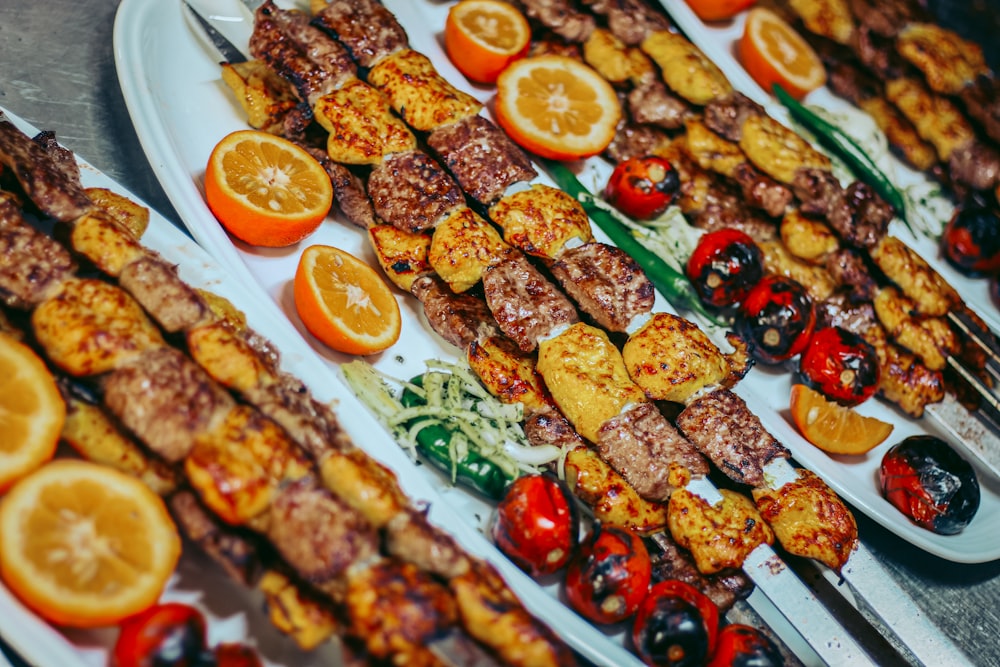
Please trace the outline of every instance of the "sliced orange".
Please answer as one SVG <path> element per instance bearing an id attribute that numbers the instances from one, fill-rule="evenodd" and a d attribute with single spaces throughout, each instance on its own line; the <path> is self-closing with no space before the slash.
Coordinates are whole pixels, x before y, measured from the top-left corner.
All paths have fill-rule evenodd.
<path id="1" fill-rule="evenodd" d="M 612 86 L 588 65 L 569 57 L 551 54 L 517 60 L 506 68 L 499 77 L 496 110 L 497 121 L 513 140 L 529 151 L 546 158 L 565 160 L 583 158 L 598 154 L 608 146 L 613 138 L 622 113 L 619 101 Z"/>
<path id="2" fill-rule="evenodd" d="M 367 263 L 342 250 L 331 246 L 315 245 L 307 248 L 301 256 L 294 279 L 293 290 L 296 310 L 307 329 L 323 343 L 336 350 L 352 354 L 366 355 L 383 351 L 398 340 L 401 329 L 401 318 L 398 304 L 392 292 L 380 275 Z"/>
<path id="3" fill-rule="evenodd" d="M 237 238 L 253 246 L 282 247 L 297 243 L 311 234 L 325 218 L 332 205 L 333 189 L 329 176 L 317 160 L 301 147 L 285 139 L 262 131 L 242 130 L 227 135 L 215 147 L 209 157 L 205 177 L 205 192 L 207 204 L 224 228 Z"/>
<path id="4" fill-rule="evenodd" d="M 720 21 L 732 18 L 740 12 L 755 4 L 756 0 L 686 0 L 688 5 L 702 21 Z"/>
<path id="5" fill-rule="evenodd" d="M 54 379 L 42 360 L 28 347 L 8 335 L 0 333 L 0 493 L 20 478 L 39 467 L 54 456 L 66 415 L 66 407 Z"/>
<path id="6" fill-rule="evenodd" d="M 515 6 L 501 0 L 462 0 L 449 10 L 444 33 L 444 43 L 447 54 L 457 69 L 472 81 L 483 83 L 494 83 L 502 71 L 512 62 L 526 55 L 530 44 L 531 32 L 527 19 Z"/>
<path id="7" fill-rule="evenodd" d="M 871 417 L 861 415 L 852 408 L 829 401 L 821 394 L 805 385 L 795 384 L 792 388 L 790 400 L 790 411 L 793 421 L 806 440 L 828 453 L 846 455 L 858 455 L 866 453 L 884 441 L 893 430 L 893 425 Z"/>
<path id="8" fill-rule="evenodd" d="M 744 68 L 761 87 L 770 93 L 775 83 L 781 84 L 792 96 L 799 99 L 826 83 L 826 70 L 813 48 L 786 22 L 771 10 L 763 7 L 754 7 L 747 15 L 743 34 L 737 44 L 737 54 Z"/>
<path id="9" fill-rule="evenodd" d="M 161 498 L 136 478 L 110 468 L 79 460 L 55 460 L 17 482 L 0 502 L 0 575 L 7 586 L 29 607 L 44 618 L 59 625 L 75 627 L 95 627 L 111 625 L 156 603 L 175 567 L 181 551 L 180 538 Z"/>

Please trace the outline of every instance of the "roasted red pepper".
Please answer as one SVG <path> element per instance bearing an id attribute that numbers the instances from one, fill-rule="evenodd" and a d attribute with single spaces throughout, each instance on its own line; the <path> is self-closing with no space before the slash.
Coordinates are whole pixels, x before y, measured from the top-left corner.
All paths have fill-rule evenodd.
<path id="1" fill-rule="evenodd" d="M 728 624 L 720 631 L 714 654 L 708 667 L 782 667 L 784 660 L 778 648 L 763 632 L 751 626 L 740 624 Z"/>
<path id="2" fill-rule="evenodd" d="M 591 621 L 607 624 L 623 621 L 634 613 L 648 593 L 651 576 L 651 561 L 643 540 L 633 533 L 613 527 L 603 527 L 598 524 L 583 542 L 568 567 L 565 582 L 567 598 L 574 609 Z"/>
<path id="3" fill-rule="evenodd" d="M 740 307 L 736 322 L 737 333 L 749 343 L 754 358 L 766 364 L 776 364 L 794 357 L 805 349 L 815 329 L 816 317 L 815 308 L 811 298 L 801 284 L 789 278 L 778 275 L 768 275 L 750 290 Z"/>
<path id="4" fill-rule="evenodd" d="M 799 369 L 803 382 L 835 402 L 848 406 L 855 406 L 870 398 L 876 391 L 880 377 L 880 363 L 874 347 L 858 335 L 839 327 L 824 327 L 814 333 L 800 358 Z"/>
<path id="5" fill-rule="evenodd" d="M 619 163 L 615 168 L 606 186 L 605 195 L 608 201 L 620 211 L 630 217 L 641 220 L 653 218 L 665 211 L 675 199 L 680 187 L 679 175 L 667 159 L 656 156 L 630 158 Z"/>
<path id="6" fill-rule="evenodd" d="M 725 228 L 703 234 L 686 265 L 686 274 L 704 303 L 718 308 L 735 305 L 743 301 L 751 288 L 760 281 L 764 273 L 762 252 L 750 236 L 736 229 Z"/>
<path id="7" fill-rule="evenodd" d="M 713 650 L 718 636 L 719 613 L 718 608 L 709 598 L 689 584 L 676 580 L 668 580 L 654 585 L 636 613 L 632 629 L 632 640 L 638 654 L 647 665 L 678 667 L 689 665 L 702 665 Z"/>

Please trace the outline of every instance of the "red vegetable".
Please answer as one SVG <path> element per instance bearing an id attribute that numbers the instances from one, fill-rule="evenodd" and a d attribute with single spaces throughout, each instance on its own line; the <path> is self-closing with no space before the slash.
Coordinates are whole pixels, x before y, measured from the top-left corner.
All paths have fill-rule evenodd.
<path id="1" fill-rule="evenodd" d="M 690 585 L 675 579 L 655 584 L 637 611 L 632 627 L 632 640 L 638 654 L 647 665 L 679 667 L 687 665 L 702 665 L 714 648 L 718 633 L 719 611 L 715 604 L 706 596 Z"/>
<path id="2" fill-rule="evenodd" d="M 880 376 L 880 363 L 874 347 L 858 335 L 839 327 L 825 327 L 815 332 L 800 358 L 799 369 L 805 383 L 831 400 L 847 406 L 855 406 L 870 398 L 876 391 Z"/>
<path id="3" fill-rule="evenodd" d="M 494 515 L 490 531 L 496 546 L 523 570 L 535 577 L 555 572 L 567 564 L 578 542 L 579 520 L 576 508 L 569 491 L 563 483 L 549 475 L 530 475 L 518 478 L 510 484 Z"/>
<path id="4" fill-rule="evenodd" d="M 734 305 L 743 301 L 750 289 L 760 281 L 764 273 L 762 252 L 750 236 L 736 229 L 726 228 L 703 234 L 686 265 L 686 274 L 703 302 L 714 307 L 722 307 Z"/>
<path id="5" fill-rule="evenodd" d="M 597 525 L 581 545 L 568 567 L 565 582 L 567 598 L 573 608 L 591 621 L 608 624 L 623 621 L 636 611 L 648 592 L 651 579 L 651 561 L 644 543 L 637 535 L 621 529 Z"/>
<path id="6" fill-rule="evenodd" d="M 196 608 L 180 603 L 166 603 L 157 605 L 124 621 L 121 625 L 119 635 L 113 650 L 113 664 L 117 667 L 192 667 L 201 664 L 202 655 L 206 648 L 206 629 L 204 617 Z"/>
<path id="7" fill-rule="evenodd" d="M 945 256 L 954 267 L 965 274 L 974 276 L 997 273 L 1000 269 L 1000 213 L 980 198 L 970 198 L 970 200 L 955 212 L 945 229 L 941 241 Z"/>
<path id="8" fill-rule="evenodd" d="M 729 624 L 721 629 L 712 659 L 707 667 L 782 667 L 784 661 L 779 650 L 771 640 L 757 628 L 741 624 Z"/>
<path id="9" fill-rule="evenodd" d="M 679 176 L 668 160 L 657 156 L 647 156 L 630 158 L 619 163 L 615 168 L 606 186 L 605 195 L 608 201 L 619 210 L 630 217 L 641 220 L 653 218 L 666 210 L 676 197 L 680 186 Z"/>
<path id="10" fill-rule="evenodd" d="M 261 662 L 255 650 L 248 646 L 236 643 L 221 643 L 216 646 L 213 652 L 215 667 L 261 667 Z"/>
<path id="11" fill-rule="evenodd" d="M 754 358 L 764 363 L 775 364 L 789 359 L 800 353 L 806 348 L 815 328 L 816 316 L 814 304 L 803 286 L 790 278 L 779 275 L 768 275 L 751 289 L 741 305 L 736 321 L 737 332 L 750 344 Z"/>

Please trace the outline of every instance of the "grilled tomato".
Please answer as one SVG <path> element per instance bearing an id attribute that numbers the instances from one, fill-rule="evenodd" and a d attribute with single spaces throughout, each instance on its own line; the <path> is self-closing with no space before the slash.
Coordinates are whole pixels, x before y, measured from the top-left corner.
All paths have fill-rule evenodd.
<path id="1" fill-rule="evenodd" d="M 623 621 L 634 613 L 648 593 L 651 576 L 651 562 L 649 554 L 641 538 L 633 533 L 613 527 L 603 527 L 597 524 L 581 545 L 568 567 L 565 582 L 567 598 L 574 609 L 591 621 L 607 624 Z"/>
<path id="2" fill-rule="evenodd" d="M 777 646 L 761 631 L 751 626 L 740 624 L 728 624 L 720 631 L 714 654 L 708 667 L 782 667 L 784 660 Z"/>
<path id="3" fill-rule="evenodd" d="M 815 329 L 816 315 L 814 304 L 804 287 L 795 280 L 780 275 L 772 274 L 764 278 L 751 289 L 742 303 L 736 321 L 737 333 L 750 344 L 754 358 L 766 364 L 776 364 L 792 358 L 805 349 Z"/>
<path id="4" fill-rule="evenodd" d="M 629 158 L 617 164 L 606 186 L 605 195 L 608 201 L 623 213 L 633 218 L 642 220 L 654 218 L 666 210 L 675 199 L 680 187 L 680 179 L 675 169 L 668 160 L 657 156 L 646 156 Z"/>
<path id="5" fill-rule="evenodd" d="M 578 544 L 579 520 L 575 505 L 565 484 L 549 474 L 520 476 L 509 485 L 493 516 L 490 533 L 498 548 L 523 570 L 535 577 L 554 573 L 566 565 Z"/>
<path id="6" fill-rule="evenodd" d="M 172 602 L 156 605 L 126 620 L 121 624 L 118 638 L 113 650 L 113 666 L 118 667 L 158 667 L 164 665 L 175 667 L 194 667 L 201 665 L 207 648 L 205 619 L 199 610 L 186 604 Z"/>
<path id="7" fill-rule="evenodd" d="M 879 361 L 874 347 L 857 334 L 836 326 L 821 328 L 815 332 L 800 357 L 799 370 L 804 382 L 830 399 L 845 406 L 855 406 L 870 398 L 876 391 L 880 375 Z"/>
<path id="8" fill-rule="evenodd" d="M 947 225 L 941 238 L 944 254 L 951 265 L 964 274 L 975 276 L 997 273 L 1000 269 L 1000 213 L 981 198 L 970 198 L 964 205 L 957 209 Z"/>
<path id="9" fill-rule="evenodd" d="M 888 450 L 882 460 L 879 473 L 882 495 L 894 506 L 919 526 L 940 534 L 950 535 L 960 533 L 971 521 L 980 505 L 980 488 L 973 468 L 944 441 L 933 436 L 910 436 Z"/>
<path id="10" fill-rule="evenodd" d="M 748 293 L 763 277 L 763 253 L 750 236 L 736 229 L 725 228 L 703 234 L 687 262 L 686 273 L 702 301 L 707 304 L 718 308 L 736 305 L 743 301 Z"/>
<path id="11" fill-rule="evenodd" d="M 719 613 L 717 606 L 706 596 L 689 584 L 676 580 L 667 580 L 654 585 L 636 613 L 632 629 L 632 640 L 638 654 L 647 665 L 679 667 L 689 665 L 703 665 L 707 657 L 712 653 L 718 633 Z"/>

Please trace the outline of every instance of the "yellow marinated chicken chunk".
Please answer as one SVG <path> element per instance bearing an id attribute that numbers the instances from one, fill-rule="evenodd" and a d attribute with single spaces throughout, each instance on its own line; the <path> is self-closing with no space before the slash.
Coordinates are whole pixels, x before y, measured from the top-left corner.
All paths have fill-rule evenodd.
<path id="1" fill-rule="evenodd" d="M 471 343 L 468 348 L 467 358 L 471 368 L 490 392 L 504 403 L 523 403 L 526 412 L 544 407 L 551 403 L 542 380 L 536 370 L 534 358 L 520 351 L 518 347 L 505 338 L 491 337 Z"/>
<path id="2" fill-rule="evenodd" d="M 369 239 L 379 263 L 386 275 L 395 285 L 408 292 L 417 278 L 433 272 L 428 257 L 431 240 L 431 235 L 406 231 L 389 224 L 377 224 L 368 228 Z"/>
<path id="3" fill-rule="evenodd" d="M 650 56 L 660 69 L 664 83 L 674 92 L 684 99 L 694 104 L 703 106 L 732 92 L 732 87 L 722 72 L 701 50 L 680 34 L 667 31 L 656 31 L 647 36 L 640 46 L 641 50 Z"/>
<path id="4" fill-rule="evenodd" d="M 812 148 L 806 140 L 778 121 L 765 114 L 752 114 L 744 121 L 739 145 L 750 161 L 759 169 L 781 183 L 791 184 L 797 171 L 803 168 L 816 168 L 827 172 L 832 168 L 829 158 Z"/>
<path id="5" fill-rule="evenodd" d="M 887 81 L 885 87 L 885 96 L 913 125 L 920 137 L 934 146 L 940 161 L 947 162 L 954 151 L 976 141 L 975 130 L 955 103 L 946 97 L 932 93 L 922 82 L 914 78 L 898 78 Z"/>
<path id="6" fill-rule="evenodd" d="M 959 344 L 957 337 L 945 320 L 933 317 L 915 317 L 911 315 L 915 310 L 913 302 L 903 295 L 894 287 L 880 289 L 873 302 L 875 313 L 879 321 L 885 328 L 889 336 L 899 345 L 914 353 L 930 370 L 942 370 L 946 365 L 947 357 L 958 352 Z"/>
<path id="7" fill-rule="evenodd" d="M 141 245 L 134 234 L 121 224 L 103 212 L 93 211 L 76 220 L 72 229 L 70 238 L 73 249 L 91 261 L 104 273 L 113 277 L 118 277 L 127 265 L 147 255 L 149 251 Z"/>
<path id="8" fill-rule="evenodd" d="M 58 293 L 40 304 L 32 314 L 31 321 L 35 337 L 51 361 L 68 373 L 75 376 L 89 376 L 108 372 L 139 356 L 145 351 L 166 345 L 159 329 L 151 322 L 137 302 L 122 289 L 97 279 L 72 279 L 66 281 Z"/>
<path id="9" fill-rule="evenodd" d="M 811 32 L 829 39 L 843 45 L 851 45 L 855 32 L 855 24 L 850 7 L 847 0 L 789 0 L 789 5 L 802 21 L 803 25 Z"/>
<path id="10" fill-rule="evenodd" d="M 400 491 L 393 473 L 359 449 L 353 448 L 345 451 L 331 450 L 325 454 L 320 464 L 321 478 L 325 487 L 335 493 L 341 500 L 361 514 L 375 528 L 382 528 L 407 508 L 407 501 Z"/>
<path id="11" fill-rule="evenodd" d="M 94 187 L 85 189 L 85 193 L 98 209 L 119 223 L 137 239 L 141 238 L 148 226 L 150 218 L 150 213 L 149 209 L 120 194 L 107 189 Z"/>
<path id="12" fill-rule="evenodd" d="M 434 230 L 428 254 L 428 260 L 436 273 L 457 293 L 466 291 L 479 282 L 487 267 L 500 260 L 509 247 L 494 228 L 471 209 L 463 206 L 446 217 Z"/>
<path id="13" fill-rule="evenodd" d="M 194 328 L 187 332 L 187 343 L 190 356 L 212 379 L 227 388 L 241 393 L 276 381 L 277 376 L 273 367 L 236 332 L 228 322 L 221 320 L 210 324 Z"/>
<path id="14" fill-rule="evenodd" d="M 706 386 L 719 383 L 730 375 L 731 367 L 725 356 L 700 328 L 683 318 L 664 312 L 655 314 L 644 326 L 629 337 L 622 350 L 622 356 L 629 375 L 651 400 L 682 402 Z"/>
<path id="15" fill-rule="evenodd" d="M 836 282 L 827 270 L 822 266 L 811 264 L 796 257 L 778 240 L 766 240 L 757 243 L 763 254 L 765 272 L 777 274 L 791 278 L 805 287 L 811 298 L 815 301 L 821 301 L 827 298 L 833 293 L 837 286 Z"/>
<path id="16" fill-rule="evenodd" d="M 393 114 L 387 101 L 379 92 L 360 80 L 355 80 L 316 101 L 314 115 L 317 121 L 329 134 L 327 141 L 327 153 L 333 161 L 348 164 L 378 164 L 389 154 L 414 150 L 416 146 L 416 138 L 401 120 Z"/>
<path id="17" fill-rule="evenodd" d="M 270 620 L 281 632 L 290 636 L 303 651 L 311 651 L 343 631 L 337 619 L 329 609 L 329 605 L 304 596 L 304 589 L 276 570 L 266 570 L 257 586 L 264 596 L 266 609 Z"/>
<path id="18" fill-rule="evenodd" d="M 834 231 L 823 221 L 805 216 L 797 209 L 792 209 L 783 216 L 779 228 L 781 241 L 788 253 L 797 258 L 813 264 L 821 264 L 828 254 L 837 250 L 840 246 L 839 239 Z"/>
<path id="19" fill-rule="evenodd" d="M 556 259 L 569 242 L 575 239 L 579 246 L 594 240 L 589 219 L 581 204 L 574 198 L 560 189 L 541 184 L 534 184 L 531 188 L 505 196 L 489 209 L 489 216 L 503 231 L 504 239 L 527 254 L 550 259 Z"/>
<path id="20" fill-rule="evenodd" d="M 259 60 L 251 60 L 240 63 L 221 63 L 222 80 L 230 87 L 239 103 L 247 115 L 247 122 L 253 128 L 277 134 L 281 134 L 283 117 L 298 104 L 298 99 L 291 85 L 264 62 Z"/>
<path id="21" fill-rule="evenodd" d="M 583 60 L 612 84 L 623 84 L 627 82 L 638 83 L 648 77 L 656 75 L 656 69 L 647 55 L 637 48 L 627 46 L 610 31 L 603 28 L 595 28 L 582 46 Z"/>
<path id="22" fill-rule="evenodd" d="M 898 238 L 886 235 L 870 252 L 871 257 L 882 272 L 899 287 L 904 294 L 914 302 L 917 312 L 923 315 L 940 317 L 945 315 L 961 302 L 961 297 L 950 284 L 921 257 Z"/>
<path id="23" fill-rule="evenodd" d="M 282 428 L 249 406 L 236 406 L 211 430 L 196 437 L 194 446 L 184 461 L 184 469 L 190 483 L 204 503 L 222 520 L 235 525 L 245 524 L 267 511 L 280 486 L 284 483 L 305 477 L 310 474 L 310 462 L 292 442 Z"/>
<path id="24" fill-rule="evenodd" d="M 580 435 L 591 442 L 597 442 L 600 428 L 608 420 L 619 415 L 626 406 L 647 401 L 644 392 L 629 376 L 621 354 L 604 331 L 583 323 L 576 323 L 556 337 L 541 341 L 539 345 L 537 368 L 556 404 Z"/>
<path id="25" fill-rule="evenodd" d="M 816 474 L 804 469 L 798 469 L 798 478 L 776 490 L 766 489 L 753 489 L 752 494 L 762 517 L 773 530 L 778 541 L 784 550 L 795 555 L 816 560 L 839 572 L 858 545 L 858 528 L 852 513 L 838 496 Z"/>
<path id="26" fill-rule="evenodd" d="M 904 159 L 918 171 L 928 170 L 939 161 L 933 145 L 921 138 L 913 124 L 893 105 L 882 97 L 875 96 L 858 101 L 859 107 L 870 115 L 880 129 L 885 133 L 890 145 L 901 153 Z"/>
<path id="27" fill-rule="evenodd" d="M 990 74 L 981 48 L 978 44 L 964 39 L 953 31 L 932 23 L 911 22 L 900 31 L 895 40 L 896 51 L 923 73 L 929 87 L 936 92 L 948 95 L 958 94 L 981 75 Z"/>
<path id="28" fill-rule="evenodd" d="M 747 158 L 739 146 L 712 131 L 701 118 L 692 118 L 685 120 L 686 133 L 684 145 L 688 154 L 699 167 L 726 176 L 732 176 L 738 166 L 747 162 Z"/>
<path id="29" fill-rule="evenodd" d="M 411 49 L 405 49 L 395 53 L 378 63 L 369 73 L 368 81 L 384 95 L 394 110 L 414 129 L 428 132 L 479 113 L 483 106 L 473 97 L 457 89 L 441 76 L 427 57 Z"/>
<path id="30" fill-rule="evenodd" d="M 719 489 L 723 499 L 719 504 L 711 505 L 699 496 L 682 487 L 670 495 L 668 509 L 668 524 L 672 536 L 678 545 L 689 550 L 699 571 L 704 574 L 712 574 L 728 568 L 740 568 L 748 554 L 761 544 L 774 544 L 774 533 L 763 519 L 752 500 L 730 489 Z"/>

